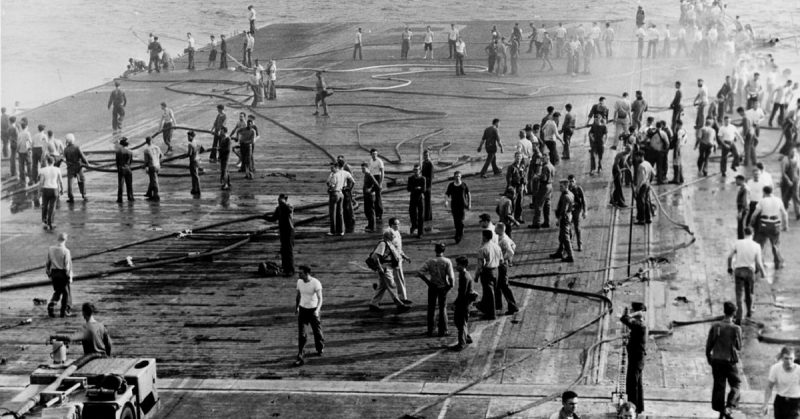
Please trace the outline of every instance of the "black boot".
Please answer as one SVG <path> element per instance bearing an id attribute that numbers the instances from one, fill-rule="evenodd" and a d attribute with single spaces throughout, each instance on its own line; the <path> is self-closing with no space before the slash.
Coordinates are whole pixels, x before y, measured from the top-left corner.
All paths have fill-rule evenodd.
<path id="1" fill-rule="evenodd" d="M 47 307 L 48 316 L 52 318 L 56 317 L 55 314 L 55 307 L 56 303 L 54 302 L 50 302 Z"/>

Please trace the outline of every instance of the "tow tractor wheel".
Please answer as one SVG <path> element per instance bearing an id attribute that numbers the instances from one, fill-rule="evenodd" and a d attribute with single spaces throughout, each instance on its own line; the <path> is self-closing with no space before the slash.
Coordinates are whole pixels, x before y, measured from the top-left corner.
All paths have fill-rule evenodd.
<path id="1" fill-rule="evenodd" d="M 121 414 L 120 419 L 136 419 L 134 412 L 130 405 L 126 405 L 123 410 Z"/>

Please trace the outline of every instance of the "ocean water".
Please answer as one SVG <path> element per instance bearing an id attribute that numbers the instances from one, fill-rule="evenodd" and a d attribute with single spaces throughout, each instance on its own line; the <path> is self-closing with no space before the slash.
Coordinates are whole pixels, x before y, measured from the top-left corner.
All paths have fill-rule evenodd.
<path id="1" fill-rule="evenodd" d="M 459 21 L 479 19 L 494 20 L 519 20 L 524 28 L 527 21 L 542 19 L 582 20 L 633 19 L 637 3 L 633 0 L 614 0 L 603 2 L 592 0 L 505 0 L 499 3 L 480 0 L 341 0 L 273 0 L 269 2 L 217 0 L 117 0 L 1 0 L 0 8 L 0 102 L 11 110 L 31 108 L 106 82 L 124 72 L 128 57 L 146 59 L 146 38 L 151 31 L 159 36 L 163 46 L 174 55 L 184 49 L 186 32 L 192 32 L 199 45 L 207 43 L 211 34 L 230 34 L 247 28 L 247 5 L 253 4 L 258 14 L 258 26 L 274 23 L 334 21 L 345 22 L 353 20 L 353 11 L 358 10 L 359 21 L 377 24 L 388 24 Z M 729 14 L 738 14 L 760 32 L 784 37 L 800 34 L 800 0 L 733 0 L 728 3 Z M 679 15 L 678 1 L 642 0 L 648 16 L 674 23 Z M 797 64 L 800 60 L 800 38 L 785 40 L 778 48 L 779 61 Z"/>

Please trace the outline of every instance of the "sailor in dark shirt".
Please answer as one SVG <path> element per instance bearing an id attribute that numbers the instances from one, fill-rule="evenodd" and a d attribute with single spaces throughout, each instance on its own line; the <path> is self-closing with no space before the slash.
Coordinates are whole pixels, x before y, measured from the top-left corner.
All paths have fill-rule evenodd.
<path id="1" fill-rule="evenodd" d="M 602 120 L 603 125 L 608 120 L 608 115 L 609 111 L 605 104 L 605 97 L 600 97 L 598 103 L 593 105 L 588 115 L 587 124 L 588 125 L 591 119 L 597 120 L 598 117 L 603 119 Z"/>
<path id="2" fill-rule="evenodd" d="M 282 261 L 282 270 L 284 276 L 292 276 L 294 273 L 294 259 L 293 252 L 295 231 L 293 219 L 293 206 L 288 203 L 288 195 L 284 194 L 280 194 L 278 198 L 278 205 L 272 214 L 265 214 L 264 219 L 270 222 L 277 222 L 279 229 L 279 235 L 281 247 L 280 250 Z"/>
<path id="3" fill-rule="evenodd" d="M 739 240 L 744 239 L 744 230 L 748 216 L 749 208 L 750 192 L 745 180 L 745 176 L 738 173 L 735 179 L 737 187 L 736 205 L 737 209 L 737 237 Z"/>
<path id="4" fill-rule="evenodd" d="M 222 190 L 227 190 L 231 188 L 230 177 L 228 167 L 232 144 L 231 139 L 227 134 L 227 128 L 223 125 L 219 132 L 219 141 L 217 145 L 218 149 L 218 161 L 220 165 L 220 181 Z"/>
<path id="5" fill-rule="evenodd" d="M 642 380 L 642 373 L 644 366 L 644 362 L 646 355 L 646 339 L 648 334 L 644 315 L 646 307 L 643 303 L 635 302 L 631 304 L 632 313 L 626 307 L 623 315 L 620 320 L 629 330 L 626 347 L 628 355 L 628 366 L 626 380 L 626 391 L 629 401 L 636 405 L 637 413 L 641 413 L 644 409 L 644 402 Z"/>
<path id="6" fill-rule="evenodd" d="M 197 149 L 193 141 L 195 137 L 195 132 L 190 130 L 187 134 L 188 141 L 187 152 L 189 163 L 189 168 L 192 184 L 191 195 L 197 195 L 201 194 L 199 180 L 199 165 L 197 159 Z"/>
<path id="7" fill-rule="evenodd" d="M 723 304 L 724 318 L 711 326 L 706 343 L 706 357 L 712 368 L 713 379 L 712 400 L 712 409 L 720 413 L 720 417 L 730 418 L 730 410 L 737 407 L 740 395 L 739 390 L 741 381 L 738 368 L 739 358 L 739 352 L 742 346 L 742 332 L 740 327 L 734 323 L 734 316 L 738 308 L 733 302 L 727 301 Z M 725 395 L 726 381 L 731 386 L 726 400 Z"/>
<path id="8" fill-rule="evenodd" d="M 496 154 L 499 146 L 500 153 L 503 153 L 503 146 L 500 140 L 498 129 L 500 120 L 496 118 L 492 121 L 492 125 L 486 128 L 478 148 L 479 153 L 485 144 L 487 156 L 483 167 L 480 173 L 480 177 L 486 177 L 486 172 L 490 164 L 495 175 L 502 173 L 501 169 L 497 166 L 496 159 Z"/>
<path id="9" fill-rule="evenodd" d="M 376 218 L 375 207 L 376 202 L 375 193 L 376 189 L 380 187 L 378 182 L 369 170 L 369 165 L 364 161 L 361 166 L 364 177 L 363 185 L 362 189 L 364 206 L 364 213 L 367 220 L 367 225 L 364 230 L 367 232 L 373 232 L 375 229 Z"/>
<path id="10" fill-rule="evenodd" d="M 421 175 L 420 164 L 415 164 L 413 168 L 413 175 L 408 178 L 407 189 L 410 193 L 409 209 L 410 221 L 411 225 L 409 234 L 413 235 L 416 229 L 418 238 L 422 237 L 424 228 L 424 204 L 426 188 L 426 179 Z"/>
<path id="11" fill-rule="evenodd" d="M 429 151 L 427 149 L 423 151 L 423 159 L 421 169 L 421 174 L 426 180 L 426 190 L 424 196 L 425 200 L 424 207 L 424 221 L 432 221 L 432 204 L 431 200 L 432 184 L 434 172 L 434 167 L 429 155 Z M 429 226 L 427 230 L 431 230 Z"/>
<path id="12" fill-rule="evenodd" d="M 224 112 L 224 105 L 219 104 L 221 105 L 217 105 L 218 114 L 216 116 L 212 127 L 213 137 L 212 149 L 209 161 L 213 162 L 217 160 L 219 142 L 221 138 L 222 134 L 222 128 L 225 128 L 226 119 L 226 115 Z"/>
<path id="13" fill-rule="evenodd" d="M 220 69 L 227 69 L 228 65 L 227 64 L 227 45 L 224 34 L 220 34 Z"/>
<path id="14" fill-rule="evenodd" d="M 75 139 L 74 134 L 70 133 L 65 136 L 66 144 L 63 155 L 67 165 L 67 180 L 68 198 L 67 202 L 74 202 L 74 198 L 72 190 L 72 179 L 77 177 L 77 183 L 81 194 L 84 200 L 87 200 L 85 188 L 85 180 L 83 172 L 83 165 L 89 165 L 85 155 L 75 143 Z"/>
<path id="15" fill-rule="evenodd" d="M 124 108 L 126 106 L 127 102 L 125 94 L 120 88 L 120 82 L 114 81 L 115 88 L 110 94 L 107 107 L 112 110 L 112 129 L 115 134 L 121 131 L 125 113 Z"/>
<path id="16" fill-rule="evenodd" d="M 673 131 L 676 131 L 676 126 L 677 122 L 680 118 L 683 108 L 681 104 L 682 98 L 681 85 L 681 81 L 675 81 L 675 87 L 676 91 L 675 92 L 674 97 L 669 107 L 672 111 L 671 127 Z"/>
<path id="17" fill-rule="evenodd" d="M 584 192 L 581 186 L 577 184 L 577 181 L 574 175 L 568 175 L 569 185 L 569 190 L 573 195 L 574 199 L 572 220 L 577 246 L 575 250 L 580 251 L 582 250 L 582 245 L 580 220 L 581 218 L 586 219 L 586 204 Z"/>
<path id="18" fill-rule="evenodd" d="M 463 239 L 464 226 L 464 220 L 466 211 L 470 209 L 471 203 L 471 195 L 468 187 L 461 179 L 462 175 L 460 171 L 455 171 L 453 175 L 453 181 L 448 186 L 445 193 L 445 207 L 447 208 L 449 202 L 449 207 L 452 214 L 455 230 L 455 241 L 457 245 Z"/>
<path id="19" fill-rule="evenodd" d="M 123 183 L 126 186 L 127 198 L 129 202 L 134 200 L 132 189 L 132 174 L 131 165 L 133 161 L 133 153 L 127 148 L 128 144 L 128 139 L 123 136 L 119 143 L 119 146 L 116 152 L 116 164 L 118 176 L 118 194 L 117 203 L 122 203 Z"/>

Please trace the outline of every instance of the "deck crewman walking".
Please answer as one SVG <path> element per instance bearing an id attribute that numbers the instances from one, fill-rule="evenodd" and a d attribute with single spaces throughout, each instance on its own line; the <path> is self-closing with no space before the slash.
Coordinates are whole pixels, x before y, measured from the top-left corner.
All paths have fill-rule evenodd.
<path id="1" fill-rule="evenodd" d="M 319 280 L 310 275 L 311 271 L 310 267 L 303 265 L 299 267 L 299 278 L 297 282 L 296 309 L 298 321 L 298 354 L 293 366 L 302 366 L 304 363 L 304 349 L 307 339 L 305 328 L 306 324 L 310 325 L 313 334 L 315 346 L 318 356 L 323 356 L 324 352 L 324 338 L 321 325 L 320 313 L 323 302 L 322 286 Z"/>
<path id="2" fill-rule="evenodd" d="M 788 227 L 788 214 L 780 198 L 776 197 L 772 195 L 773 187 L 768 185 L 763 187 L 763 198 L 759 201 L 754 210 L 750 219 L 751 228 L 755 231 L 755 241 L 763 248 L 768 240 L 771 244 L 774 261 L 775 269 L 781 269 L 784 261 L 780 250 L 780 234 L 781 230 L 786 231 Z"/>
<path id="3" fill-rule="evenodd" d="M 279 229 L 280 251 L 282 262 L 282 270 L 284 276 L 292 276 L 294 273 L 294 257 L 293 253 L 295 232 L 293 217 L 293 206 L 288 203 L 288 195 L 281 193 L 278 198 L 278 204 L 272 214 L 265 214 L 264 219 L 269 222 L 277 222 Z"/>
<path id="4" fill-rule="evenodd" d="M 115 88 L 110 94 L 107 107 L 112 110 L 112 128 L 114 136 L 121 133 L 123 121 L 125 115 L 125 111 L 124 109 L 127 104 L 125 93 L 121 90 L 119 81 L 114 81 Z"/>
<path id="5" fill-rule="evenodd" d="M 553 259 L 560 259 L 564 262 L 574 262 L 573 255 L 573 250 L 571 241 L 572 235 L 572 220 L 574 205 L 574 196 L 568 189 L 569 182 L 566 178 L 559 181 L 561 194 L 555 213 L 559 227 L 559 234 L 558 238 L 559 244 L 558 250 L 549 257 Z"/>
<path id="6" fill-rule="evenodd" d="M 67 233 L 58 233 L 58 245 L 49 247 L 45 266 L 47 275 L 51 280 L 54 291 L 53 295 L 48 305 L 47 309 L 49 317 L 55 317 L 55 307 L 59 300 L 61 301 L 61 317 L 71 316 L 71 284 L 73 280 L 73 271 L 71 253 L 66 244 L 68 237 Z"/>
<path id="7" fill-rule="evenodd" d="M 744 228 L 744 238 L 736 241 L 733 247 L 727 258 L 728 274 L 733 275 L 735 283 L 735 291 L 737 302 L 737 309 L 735 319 L 735 323 L 741 325 L 743 310 L 743 304 L 746 305 L 747 312 L 746 314 L 749 319 L 752 315 L 752 297 L 756 275 L 760 272 L 763 276 L 766 272 L 763 264 L 761 248 L 753 239 L 753 230 L 749 227 Z"/>
<path id="8" fill-rule="evenodd" d="M 724 318 L 711 326 L 706 343 L 706 353 L 707 361 L 711 365 L 713 377 L 712 402 L 712 409 L 720 413 L 720 418 L 731 419 L 731 409 L 736 408 L 740 397 L 739 389 L 741 381 L 739 374 L 739 353 L 742 347 L 742 332 L 740 326 L 734 324 L 734 318 L 737 308 L 733 302 L 727 301 L 723 304 Z M 730 388 L 727 398 L 725 397 L 726 381 Z"/>
<path id="9" fill-rule="evenodd" d="M 67 202 L 74 202 L 74 198 L 72 188 L 72 179 L 77 177 L 77 185 L 84 201 L 87 201 L 85 186 L 85 180 L 83 172 L 83 166 L 88 164 L 87 158 L 77 145 L 73 134 L 69 133 L 65 137 L 67 143 L 63 153 L 67 166 L 67 184 L 68 198 Z"/>
<path id="10" fill-rule="evenodd" d="M 499 146 L 500 153 L 503 153 L 503 146 L 499 136 L 498 128 L 500 120 L 496 118 L 492 120 L 492 125 L 486 128 L 478 148 L 477 151 L 480 153 L 485 144 L 486 153 L 487 154 L 485 162 L 480 172 L 480 177 L 485 178 L 487 170 L 490 164 L 495 175 L 502 173 L 501 169 L 497 166 L 496 159 L 496 154 Z"/>

